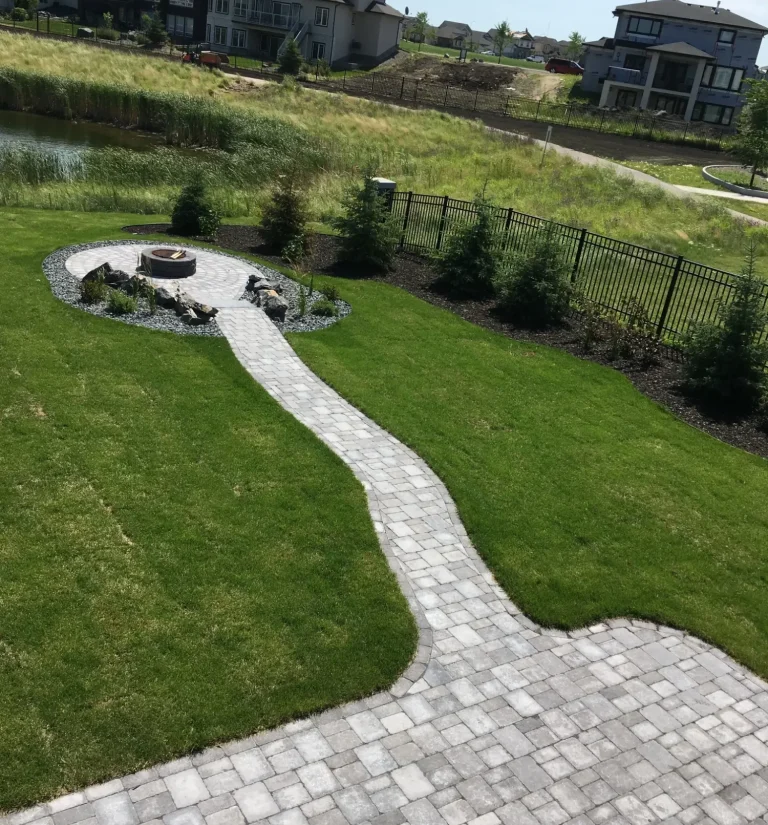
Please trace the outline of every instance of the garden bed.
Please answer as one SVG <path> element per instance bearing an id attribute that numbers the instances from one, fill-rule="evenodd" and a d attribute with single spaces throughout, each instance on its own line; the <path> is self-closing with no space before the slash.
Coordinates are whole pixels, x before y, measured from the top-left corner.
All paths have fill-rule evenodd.
<path id="1" fill-rule="evenodd" d="M 377 279 L 401 288 L 419 298 L 457 314 L 466 320 L 514 339 L 555 347 L 580 358 L 614 368 L 626 375 L 636 388 L 689 424 L 722 441 L 764 458 L 768 458 L 768 436 L 760 428 L 761 421 L 757 415 L 736 418 L 693 402 L 682 390 L 682 365 L 676 351 L 668 350 L 659 364 L 643 371 L 634 361 L 610 358 L 608 346 L 603 340 L 586 353 L 582 343 L 584 320 L 577 312 L 572 315 L 566 327 L 541 331 L 520 328 L 495 316 L 493 300 L 480 301 L 474 300 L 452 301 L 433 286 L 437 277 L 427 258 L 402 252 L 396 258 L 394 271 Z M 284 260 L 266 247 L 258 227 L 244 226 L 222 226 L 215 241 L 223 248 L 254 254 L 265 260 L 284 265 Z M 327 235 L 314 235 L 308 257 L 304 265 L 308 271 L 342 277 L 354 277 L 354 273 L 337 263 L 338 239 Z M 144 234 L 166 233 L 168 224 L 149 224 L 125 228 L 129 231 Z"/>

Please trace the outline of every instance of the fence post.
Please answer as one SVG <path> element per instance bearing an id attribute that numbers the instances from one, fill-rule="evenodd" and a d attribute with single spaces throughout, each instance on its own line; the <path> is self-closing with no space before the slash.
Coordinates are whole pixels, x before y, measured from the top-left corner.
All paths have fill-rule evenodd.
<path id="1" fill-rule="evenodd" d="M 566 124 L 565 123 L 566 128 L 568 127 L 570 122 L 572 111 L 572 107 L 568 106 L 566 106 L 567 115 Z"/>
<path id="2" fill-rule="evenodd" d="M 372 79 L 371 88 L 371 92 L 369 93 L 373 94 L 375 84 L 375 80 L 376 74 L 374 71 L 371 75 Z"/>
<path id="3" fill-rule="evenodd" d="M 407 198 L 404 218 L 401 237 L 399 247 L 401 251 L 404 247 L 407 227 L 408 225 L 413 195 L 413 191 L 409 191 Z"/>
<path id="4" fill-rule="evenodd" d="M 571 276 L 571 282 L 574 283 L 576 282 L 587 235 L 587 228 L 582 228 L 575 260 Z"/>
<path id="5" fill-rule="evenodd" d="M 450 86 L 446 84 L 444 99 L 444 103 L 443 104 L 444 108 L 447 108 L 447 102 L 449 90 Z"/>
<path id="6" fill-rule="evenodd" d="M 342 88 L 345 89 L 346 85 L 346 80 L 347 70 L 345 67 L 343 78 Z"/>
<path id="7" fill-rule="evenodd" d="M 503 244 L 503 248 L 505 251 L 508 249 L 511 224 L 514 211 L 513 207 L 509 207 L 507 211 L 504 233 L 505 235 Z"/>
<path id="8" fill-rule="evenodd" d="M 436 246 L 436 250 L 440 250 L 442 243 L 449 201 L 449 197 L 445 195 L 443 200 L 443 204 L 438 233 Z"/>
<path id="9" fill-rule="evenodd" d="M 535 120 L 535 122 L 538 122 L 540 112 L 541 104 L 541 99 L 539 99 L 536 111 Z"/>
<path id="10" fill-rule="evenodd" d="M 640 119 L 640 115 L 638 114 L 636 118 L 633 130 L 632 137 L 636 137 L 637 130 L 639 123 Z"/>
<path id="11" fill-rule="evenodd" d="M 648 136 L 648 140 L 652 138 L 655 122 L 652 118 L 649 132 Z"/>
<path id="12" fill-rule="evenodd" d="M 684 143 L 687 139 L 688 130 L 690 125 L 689 121 L 688 123 L 687 121 L 686 124 L 683 137 L 683 138 Z"/>
<path id="13" fill-rule="evenodd" d="M 607 110 L 603 109 L 602 114 L 600 125 L 598 131 L 600 133 L 602 133 L 603 128 L 606 115 L 606 111 Z"/>
<path id="14" fill-rule="evenodd" d="M 674 272 L 667 293 L 659 322 L 657 327 L 656 334 L 658 338 L 662 337 L 665 324 L 667 319 L 673 296 L 682 267 L 685 260 L 684 256 L 679 256 L 676 263 Z"/>
<path id="15" fill-rule="evenodd" d="M 474 111 L 477 111 L 477 107 L 479 94 L 479 88 L 476 92 L 476 94 L 474 104 Z"/>
<path id="16" fill-rule="evenodd" d="M 406 77 L 403 75 L 402 79 L 400 95 L 400 99 L 402 100 L 404 96 L 404 89 Z"/>

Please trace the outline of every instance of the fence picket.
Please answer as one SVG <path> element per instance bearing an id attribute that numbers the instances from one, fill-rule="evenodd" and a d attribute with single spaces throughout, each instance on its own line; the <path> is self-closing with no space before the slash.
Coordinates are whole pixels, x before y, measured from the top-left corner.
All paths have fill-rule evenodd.
<path id="1" fill-rule="evenodd" d="M 492 218 L 500 250 L 526 251 L 538 231 L 554 225 L 566 251 L 573 283 L 578 281 L 580 291 L 602 308 L 626 317 L 626 300 L 634 299 L 643 303 L 658 337 L 682 338 L 693 323 L 716 320 L 718 306 L 728 298 L 740 276 L 678 257 L 516 211 L 512 208 L 492 207 Z M 461 224 L 476 221 L 477 211 L 472 202 L 410 192 L 394 192 L 390 208 L 402 222 L 399 249 L 416 251 L 441 250 L 447 237 Z M 768 284 L 762 287 L 765 302 L 768 306 Z"/>

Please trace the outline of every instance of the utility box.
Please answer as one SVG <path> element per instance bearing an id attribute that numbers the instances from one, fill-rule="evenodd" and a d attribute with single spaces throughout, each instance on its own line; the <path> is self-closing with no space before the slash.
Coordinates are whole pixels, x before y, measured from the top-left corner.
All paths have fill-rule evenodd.
<path id="1" fill-rule="evenodd" d="M 394 181 L 380 177 L 375 177 L 371 179 L 376 182 L 379 194 L 385 194 L 390 195 L 396 190 L 396 184 Z"/>

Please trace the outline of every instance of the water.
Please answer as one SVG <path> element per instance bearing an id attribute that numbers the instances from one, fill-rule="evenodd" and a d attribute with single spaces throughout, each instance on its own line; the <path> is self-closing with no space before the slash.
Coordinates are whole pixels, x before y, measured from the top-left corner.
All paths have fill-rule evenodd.
<path id="1" fill-rule="evenodd" d="M 75 158 L 84 150 L 92 148 L 117 147 L 138 150 L 149 150 L 158 145 L 158 139 L 123 129 L 87 122 L 74 122 L 46 116 L 22 112 L 0 110 L 0 148 L 8 145 L 48 150 L 54 150 L 67 157 Z"/>

